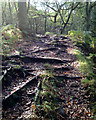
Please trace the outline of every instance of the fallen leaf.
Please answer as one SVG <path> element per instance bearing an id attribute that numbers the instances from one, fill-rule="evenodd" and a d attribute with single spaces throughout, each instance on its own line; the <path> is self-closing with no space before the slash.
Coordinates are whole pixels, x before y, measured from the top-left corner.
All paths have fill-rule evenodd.
<path id="1" fill-rule="evenodd" d="M 71 73 L 71 71 L 68 72 Z"/>
<path id="2" fill-rule="evenodd" d="M 71 105 L 70 101 L 68 104 L 69 105 Z"/>
<path id="3" fill-rule="evenodd" d="M 65 74 L 68 74 L 66 71 Z"/>
<path id="4" fill-rule="evenodd" d="M 33 104 L 32 106 L 35 111 L 36 107 L 35 104 L 34 106 Z"/>

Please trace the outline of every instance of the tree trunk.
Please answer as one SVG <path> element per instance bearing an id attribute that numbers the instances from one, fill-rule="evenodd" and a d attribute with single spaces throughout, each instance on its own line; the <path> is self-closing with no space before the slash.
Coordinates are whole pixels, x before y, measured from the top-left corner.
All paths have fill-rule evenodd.
<path id="1" fill-rule="evenodd" d="M 38 22 L 36 17 L 35 19 L 35 25 L 36 35 L 38 32 Z"/>
<path id="2" fill-rule="evenodd" d="M 14 6 L 16 11 L 17 14 L 18 12 L 18 8 L 17 10 L 16 2 L 14 2 Z"/>
<path id="3" fill-rule="evenodd" d="M 45 17 L 45 32 L 46 34 L 46 30 L 47 22 L 47 17 Z"/>
<path id="4" fill-rule="evenodd" d="M 69 14 L 68 18 L 66 22 L 61 30 L 61 34 L 62 34 L 69 21 L 70 18 L 73 10 L 71 10 Z"/>
<path id="5" fill-rule="evenodd" d="M 30 32 L 29 27 L 27 15 L 27 9 L 26 4 L 26 0 L 23 1 L 25 2 L 18 2 L 18 11 L 19 9 L 18 14 L 19 26 L 20 30 L 24 33 L 27 31 L 28 32 Z"/>
<path id="6" fill-rule="evenodd" d="M 2 4 L 2 24 L 3 26 L 5 21 L 4 16 L 5 12 Z"/>
<path id="7" fill-rule="evenodd" d="M 9 19 L 9 23 L 12 24 L 13 22 L 12 12 L 11 7 L 10 0 L 8 2 L 9 6 L 9 10 L 10 14 Z"/>
<path id="8" fill-rule="evenodd" d="M 90 27 L 89 21 L 90 23 L 90 19 L 89 6 L 89 2 L 86 2 L 86 30 L 89 31 Z"/>
<path id="9" fill-rule="evenodd" d="M 54 17 L 54 23 L 56 23 L 57 19 L 56 21 L 58 14 L 57 12 Z"/>
<path id="10" fill-rule="evenodd" d="M 72 3 L 71 9 L 67 19 L 66 23 L 64 23 L 64 25 L 62 29 L 61 30 L 61 35 L 64 31 L 64 30 L 68 23 L 70 18 L 73 11 L 74 10 L 77 8 L 80 3 L 79 1 L 74 7 L 74 3 Z"/>
<path id="11" fill-rule="evenodd" d="M 17 4 L 18 3 L 14 2 L 14 6 L 16 11 L 16 15 L 18 18 L 18 11 Z M 18 27 L 18 20 L 16 20 L 16 27 Z"/>
<path id="12" fill-rule="evenodd" d="M 44 30 L 45 28 L 44 32 L 46 33 L 47 21 L 46 10 L 45 11 L 45 21 Z"/>
<path id="13" fill-rule="evenodd" d="M 28 13 L 30 6 L 30 0 L 28 0 L 28 4 L 27 13 Z"/>

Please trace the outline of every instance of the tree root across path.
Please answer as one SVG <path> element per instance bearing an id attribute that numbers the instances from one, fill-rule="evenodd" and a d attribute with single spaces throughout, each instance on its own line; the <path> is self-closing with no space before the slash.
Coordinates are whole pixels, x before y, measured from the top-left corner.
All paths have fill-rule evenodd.
<path id="1" fill-rule="evenodd" d="M 84 76 L 80 76 L 79 72 L 76 67 L 76 64 L 75 67 L 71 63 L 75 64 L 74 59 L 76 60 L 75 56 L 74 56 L 70 53 L 69 55 L 66 48 L 74 48 L 72 45 L 72 41 L 68 38 L 64 36 L 54 36 L 56 37 L 52 38 L 49 36 L 42 36 L 38 38 L 42 40 L 40 41 L 35 41 L 29 46 L 26 45 L 26 49 L 25 50 L 23 45 L 21 45 L 23 50 L 28 54 L 26 55 L 12 55 L 8 57 L 3 58 L 4 61 L 6 66 L 2 67 L 4 72 L 3 76 L 1 80 L 7 82 L 3 84 L 3 89 L 4 93 L 7 93 L 10 89 L 9 93 L 11 94 L 4 94 L 3 105 L 3 120 L 16 120 L 27 119 L 27 120 L 31 119 L 38 120 L 36 119 L 45 120 L 52 120 L 50 119 L 57 120 L 90 120 L 92 119 L 92 115 L 90 111 L 90 100 L 89 102 L 90 96 L 86 95 L 85 89 L 81 82 L 82 77 Z M 14 68 L 16 61 L 20 66 L 18 69 Z M 44 48 L 44 46 L 48 46 L 47 45 L 51 47 L 49 48 Z M 52 57 L 47 56 L 49 53 Z M 10 66 L 13 71 L 9 70 Z M 39 52 L 39 58 L 37 55 Z M 13 60 L 14 64 L 11 64 Z M 42 52 L 43 54 L 44 57 L 42 57 Z M 41 44 L 39 42 L 43 41 Z M 34 49 L 34 45 L 35 47 L 37 49 Z M 15 90 L 14 88 L 13 90 L 14 86 L 15 84 Z M 58 55 L 55 54 L 58 53 Z M 66 54 L 66 56 L 63 55 Z M 62 56 L 61 54 L 62 51 Z"/>
<path id="2" fill-rule="evenodd" d="M 32 51 L 34 53 L 46 51 L 50 51 L 49 50 L 51 51 L 59 49 L 55 47 L 51 47 L 53 48 L 47 48 L 38 50 Z"/>
<path id="3" fill-rule="evenodd" d="M 39 62 L 48 63 L 61 63 L 74 62 L 71 60 L 62 60 L 58 58 L 44 57 L 35 57 L 37 58 L 28 56 L 24 56 L 14 55 L 16 56 L 11 56 L 6 59 L 17 58 L 18 58 L 22 60 L 22 61 L 26 63 L 32 62 L 36 63 L 35 62 L 41 63 Z"/>
<path id="4" fill-rule="evenodd" d="M 11 91 L 12 92 L 8 95 L 4 97 L 4 101 L 15 93 L 24 87 L 28 84 L 33 80 L 37 78 L 39 75 L 35 76 L 33 78 L 29 78 L 26 82 L 19 86 L 17 86 L 17 88 L 15 90 Z"/>

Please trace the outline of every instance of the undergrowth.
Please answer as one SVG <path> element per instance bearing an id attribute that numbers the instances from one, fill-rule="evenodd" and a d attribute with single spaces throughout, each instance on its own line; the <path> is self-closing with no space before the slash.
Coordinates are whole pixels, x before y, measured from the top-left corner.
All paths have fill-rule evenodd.
<path id="1" fill-rule="evenodd" d="M 2 34 L 2 38 L 1 36 L 2 42 L 1 40 L 2 52 L 0 54 L 3 55 L 8 55 L 13 49 L 14 51 L 14 47 L 16 47 L 16 43 L 21 40 L 22 40 L 22 38 L 21 31 L 17 28 L 9 24 L 10 25 L 4 26 L 0 29 Z"/>
<path id="2" fill-rule="evenodd" d="M 96 38 L 93 38 L 90 34 L 92 33 L 88 32 L 72 31 L 69 32 L 69 37 L 71 37 L 74 43 L 77 47 L 78 50 L 75 50 L 75 54 L 77 57 L 80 64 L 80 70 L 84 77 L 84 80 L 83 78 L 82 82 L 84 85 L 87 91 L 87 92 L 90 96 L 90 106 L 94 115 L 94 120 L 96 120 Z"/>
<path id="3" fill-rule="evenodd" d="M 47 120 L 51 119 L 49 120 L 53 119 L 51 120 L 57 119 L 57 114 L 56 112 L 58 108 L 58 101 L 59 103 L 57 96 L 56 86 L 55 83 L 55 79 L 52 73 L 53 69 L 52 68 L 49 64 L 45 64 L 45 74 L 44 72 L 41 76 L 42 83 L 42 87 L 40 92 L 39 97 L 37 104 L 37 115 L 43 117 L 41 118 L 45 120 L 49 119 Z"/>

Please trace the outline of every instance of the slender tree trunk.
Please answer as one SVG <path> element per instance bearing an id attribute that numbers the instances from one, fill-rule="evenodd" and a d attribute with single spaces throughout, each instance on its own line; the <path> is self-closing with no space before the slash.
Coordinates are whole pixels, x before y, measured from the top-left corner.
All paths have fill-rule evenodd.
<path id="1" fill-rule="evenodd" d="M 64 25 L 62 29 L 61 30 L 61 34 L 62 34 L 69 21 L 70 18 L 73 11 L 74 10 L 77 8 L 80 3 L 79 1 L 74 7 L 74 3 L 72 3 L 72 6 L 69 14 L 67 20 L 65 24 L 64 22 Z"/>
<path id="2" fill-rule="evenodd" d="M 89 21 L 90 23 L 90 19 L 89 6 L 89 2 L 86 2 L 86 22 L 87 26 L 86 24 L 86 30 L 89 31 L 90 27 Z"/>
<path id="3" fill-rule="evenodd" d="M 45 21 L 44 30 L 46 34 L 47 23 L 47 20 L 46 11 L 45 9 Z"/>
<path id="4" fill-rule="evenodd" d="M 71 10 L 69 14 L 68 18 L 66 22 L 61 30 L 61 34 L 62 34 L 69 21 L 70 18 L 73 10 Z"/>
<path id="5" fill-rule="evenodd" d="M 4 11 L 3 4 L 2 6 L 2 24 L 3 26 L 5 21 L 4 16 L 5 12 Z"/>
<path id="6" fill-rule="evenodd" d="M 64 21 L 63 17 L 60 10 L 58 10 L 60 16 L 62 21 L 63 25 L 65 24 Z"/>
<path id="7" fill-rule="evenodd" d="M 16 15 L 18 18 L 18 9 L 16 3 L 17 2 L 14 2 L 14 6 L 16 11 Z M 18 27 L 18 20 L 16 20 L 16 27 Z"/>
<path id="8" fill-rule="evenodd" d="M 38 31 L 38 23 L 36 17 L 35 20 L 35 25 L 36 35 Z"/>
<path id="9" fill-rule="evenodd" d="M 58 14 L 57 12 L 54 17 L 54 23 L 56 23 L 57 18 Z"/>
<path id="10" fill-rule="evenodd" d="M 45 17 L 45 33 L 46 33 L 47 21 L 47 17 Z"/>
<path id="11" fill-rule="evenodd" d="M 29 25 L 31 32 L 32 30 L 32 18 L 33 17 L 29 18 Z M 34 24 L 33 25 L 34 27 Z"/>
<path id="12" fill-rule="evenodd" d="M 16 2 L 14 2 L 14 6 L 16 11 L 17 14 L 18 12 L 18 8 L 17 10 Z"/>
<path id="13" fill-rule="evenodd" d="M 9 19 L 9 23 L 12 24 L 13 22 L 12 12 L 11 7 L 10 0 L 8 2 L 9 6 L 9 10 L 10 14 Z"/>
<path id="14" fill-rule="evenodd" d="M 30 6 L 30 0 L 28 0 L 28 4 L 27 13 L 28 13 Z"/>
<path id="15" fill-rule="evenodd" d="M 86 26 L 86 30 L 89 31 L 90 29 L 90 17 L 92 9 L 96 6 L 96 2 L 86 2 L 86 21 L 87 25 Z"/>

